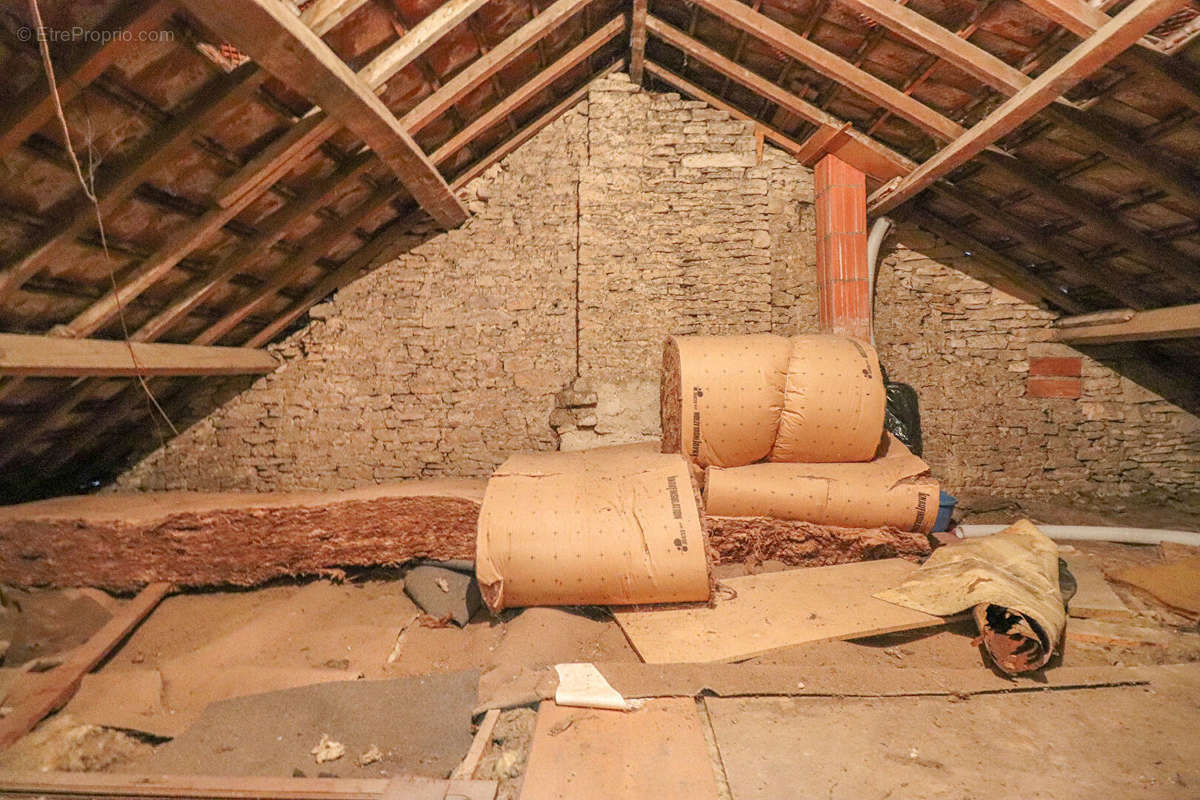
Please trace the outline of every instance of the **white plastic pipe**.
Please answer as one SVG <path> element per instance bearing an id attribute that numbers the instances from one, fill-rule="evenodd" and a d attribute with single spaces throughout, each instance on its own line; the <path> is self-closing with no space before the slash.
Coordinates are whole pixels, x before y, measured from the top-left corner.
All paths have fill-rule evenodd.
<path id="1" fill-rule="evenodd" d="M 1167 542 L 1200 547 L 1200 533 L 1184 531 L 1140 528 L 1097 526 L 1049 525 L 1037 524 L 1037 528 L 1051 539 L 1058 540 L 1104 541 L 1121 543 L 1154 545 Z M 957 531 L 961 538 L 972 538 L 986 536 L 996 533 L 1008 527 L 1007 525 L 991 524 L 968 524 L 958 526 Z"/>
<path id="2" fill-rule="evenodd" d="M 869 233 L 867 248 L 868 272 L 868 295 L 872 310 L 871 317 L 871 344 L 875 345 L 874 324 L 874 301 L 880 251 L 884 240 L 894 225 L 893 221 L 887 217 L 879 217 L 874 222 Z"/>

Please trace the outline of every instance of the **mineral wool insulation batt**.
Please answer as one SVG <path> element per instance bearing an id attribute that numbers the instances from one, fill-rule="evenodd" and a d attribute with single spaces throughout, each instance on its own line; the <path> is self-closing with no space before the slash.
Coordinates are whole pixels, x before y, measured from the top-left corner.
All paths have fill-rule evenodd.
<path id="1" fill-rule="evenodd" d="M 681 453 L 698 467 L 738 467 L 764 460 L 802 463 L 859 462 L 871 460 L 880 444 L 886 400 L 877 354 L 870 345 L 847 337 L 827 335 L 778 336 L 764 335 L 670 337 L 665 345 L 661 391 L 663 451 Z"/>

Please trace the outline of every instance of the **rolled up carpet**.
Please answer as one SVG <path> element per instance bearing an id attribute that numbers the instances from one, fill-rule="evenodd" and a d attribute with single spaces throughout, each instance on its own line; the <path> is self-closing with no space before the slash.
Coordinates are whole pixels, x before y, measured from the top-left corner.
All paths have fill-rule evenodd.
<path id="1" fill-rule="evenodd" d="M 658 453 L 650 443 L 579 451 L 513 455 L 491 477 L 480 513 L 476 549 L 476 574 L 484 600 L 493 611 L 511 607 L 548 605 L 669 603 L 708 600 L 711 591 L 705 539 L 687 463 L 680 455 Z"/>
<path id="2" fill-rule="evenodd" d="M 705 508 L 707 514 L 732 517 L 759 516 L 854 528 L 892 527 L 907 531 L 926 533 L 932 530 L 938 509 L 939 483 L 929 473 L 929 466 L 911 453 L 896 439 L 888 434 L 883 440 L 873 461 L 858 463 L 764 463 L 732 468 L 708 468 L 705 482 Z"/>
<path id="3" fill-rule="evenodd" d="M 979 640 L 998 667 L 1010 675 L 1039 669 L 1048 663 L 1061 641 L 1066 625 L 1066 608 L 1060 587 L 1057 545 L 1028 520 L 1021 520 L 997 534 L 948 544 L 935 550 L 928 560 L 900 586 L 875 594 L 879 599 L 931 614 L 948 616 L 971 609 L 979 631 Z"/>

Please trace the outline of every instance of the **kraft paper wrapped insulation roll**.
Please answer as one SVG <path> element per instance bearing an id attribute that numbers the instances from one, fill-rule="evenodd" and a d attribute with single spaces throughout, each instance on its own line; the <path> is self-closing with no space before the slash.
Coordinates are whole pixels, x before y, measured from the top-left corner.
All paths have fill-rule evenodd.
<path id="1" fill-rule="evenodd" d="M 877 354 L 870 345 L 847 337 L 827 335 L 802 335 L 793 337 L 777 435 L 770 456 L 770 461 L 802 463 L 825 462 L 861 462 L 870 460 L 879 446 L 884 423 L 886 396 Z"/>
<path id="2" fill-rule="evenodd" d="M 956 542 L 936 549 L 923 566 L 896 588 L 874 594 L 876 598 L 927 613 L 945 616 L 971 609 L 979 629 L 981 641 L 999 668 L 1011 675 L 1037 669 L 1047 664 L 1062 638 L 1067 623 L 1066 608 L 1059 583 L 1058 546 L 1027 520 L 1021 520 L 997 534 Z"/>
<path id="3" fill-rule="evenodd" d="M 791 340 L 786 337 L 764 334 L 760 335 L 670 337 L 665 344 L 661 388 L 661 411 L 663 434 L 663 452 L 681 453 L 693 463 L 702 466 L 738 466 L 766 459 L 774 445 L 782 404 L 786 370 L 791 351 Z"/>
<path id="4" fill-rule="evenodd" d="M 515 455 L 507 460 L 490 479 L 480 513 L 476 549 L 476 573 L 483 597 L 491 610 L 536 605 L 610 604 L 616 605 L 704 601 L 710 597 L 710 582 L 705 540 L 687 462 L 679 454 L 663 454 L 647 443 L 581 451 Z"/>
<path id="5" fill-rule="evenodd" d="M 874 460 L 861 463 L 765 463 L 733 468 L 709 468 L 706 473 L 705 508 L 708 515 L 739 517 L 761 516 L 789 520 L 799 520 L 824 525 L 865 528 L 890 527 L 927 534 L 933 527 L 938 509 L 939 483 L 929 475 L 928 465 L 889 434 L 881 444 Z"/>

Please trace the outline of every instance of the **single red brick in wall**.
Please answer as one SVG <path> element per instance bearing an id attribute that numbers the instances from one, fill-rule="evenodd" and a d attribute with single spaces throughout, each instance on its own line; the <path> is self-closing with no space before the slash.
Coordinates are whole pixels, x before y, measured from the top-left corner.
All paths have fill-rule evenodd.
<path id="1" fill-rule="evenodd" d="M 867 340 L 870 336 L 871 309 L 867 257 L 866 174 L 830 154 L 819 161 L 814 172 L 816 216 L 818 287 L 819 293 L 819 319 L 822 330 Z"/>
<path id="2" fill-rule="evenodd" d="M 1051 398 L 1072 399 L 1079 398 L 1082 392 L 1081 379 L 1077 377 L 1048 377 L 1031 375 L 1028 379 L 1026 396 L 1038 398 Z"/>
<path id="3" fill-rule="evenodd" d="M 1082 357 L 1030 357 L 1029 362 L 1029 376 L 1081 377 Z"/>

